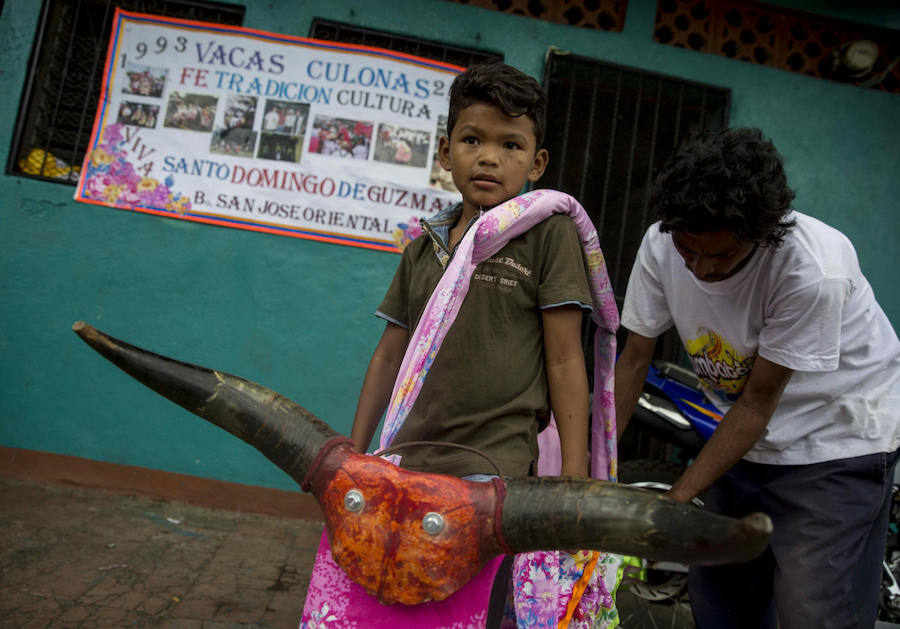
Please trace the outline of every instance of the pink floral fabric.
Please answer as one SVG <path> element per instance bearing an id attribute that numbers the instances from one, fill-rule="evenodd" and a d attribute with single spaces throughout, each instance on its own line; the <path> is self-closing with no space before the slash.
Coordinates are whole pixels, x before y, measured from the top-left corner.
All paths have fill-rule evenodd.
<path id="1" fill-rule="evenodd" d="M 486 623 L 489 598 L 493 581 L 503 557 L 495 557 L 472 579 L 461 589 L 443 601 L 410 606 L 398 604 L 388 606 L 379 603 L 376 597 L 367 594 L 363 587 L 350 580 L 332 558 L 327 536 L 323 531 L 299 629 L 483 629 Z"/>
<path id="2" fill-rule="evenodd" d="M 515 619 L 506 621 L 504 629 L 515 627 L 519 629 L 556 629 L 561 619 L 565 617 L 575 584 L 580 580 L 587 566 L 588 552 L 581 552 L 574 555 L 560 551 L 539 551 L 516 555 L 513 567 L 513 594 Z M 619 581 L 619 568 L 623 559 L 618 555 L 601 553 L 598 562 L 590 576 L 587 586 L 575 609 L 568 629 L 588 629 L 611 628 L 618 626 L 619 620 L 614 597 Z"/>

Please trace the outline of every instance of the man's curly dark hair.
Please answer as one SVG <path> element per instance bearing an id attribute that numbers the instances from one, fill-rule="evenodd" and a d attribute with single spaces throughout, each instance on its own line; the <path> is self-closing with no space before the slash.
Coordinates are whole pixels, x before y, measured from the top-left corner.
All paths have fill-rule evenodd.
<path id="1" fill-rule="evenodd" d="M 662 232 L 681 231 L 691 234 L 728 229 L 741 241 L 766 246 L 778 247 L 797 220 L 785 220 L 795 194 L 788 185 L 781 158 L 773 143 L 765 138 L 760 130 L 755 128 L 736 128 L 703 133 L 692 137 L 682 144 L 660 173 L 650 196 L 650 206 L 656 211 Z"/>
<path id="2" fill-rule="evenodd" d="M 483 103 L 496 106 L 512 117 L 526 115 L 533 121 L 537 149 L 542 148 L 546 111 L 546 95 L 541 85 L 532 77 L 507 64 L 496 62 L 482 62 L 471 66 L 466 71 L 455 78 L 450 89 L 450 100 L 447 125 L 447 136 L 451 134 L 461 110 L 476 103 Z"/>

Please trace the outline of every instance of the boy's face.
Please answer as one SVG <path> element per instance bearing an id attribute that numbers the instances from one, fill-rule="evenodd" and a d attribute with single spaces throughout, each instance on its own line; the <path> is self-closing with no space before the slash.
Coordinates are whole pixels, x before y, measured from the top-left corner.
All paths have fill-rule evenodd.
<path id="1" fill-rule="evenodd" d="M 518 195 L 527 181 L 534 182 L 543 174 L 549 159 L 545 149 L 537 150 L 533 121 L 527 116 L 510 117 L 498 106 L 482 103 L 476 103 L 461 110 L 451 135 L 440 139 L 439 158 L 444 169 L 451 171 L 454 183 L 462 194 L 465 211 L 470 214 L 482 208 L 489 209 Z"/>

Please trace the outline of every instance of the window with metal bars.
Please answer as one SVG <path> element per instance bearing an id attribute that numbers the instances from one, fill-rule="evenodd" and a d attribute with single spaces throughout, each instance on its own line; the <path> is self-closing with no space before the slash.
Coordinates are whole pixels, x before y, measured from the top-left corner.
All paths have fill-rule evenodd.
<path id="1" fill-rule="evenodd" d="M 309 37 L 316 39 L 376 47 L 395 51 L 465 67 L 481 61 L 503 61 L 503 54 L 477 49 L 450 45 L 401 34 L 392 33 L 316 18 L 312 22 L 309 32 Z"/>
<path id="2" fill-rule="evenodd" d="M 6 170 L 10 174 L 73 184 L 78 180 L 78 168 L 83 160 L 100 94 L 104 62 L 115 8 L 193 20 L 238 25 L 243 24 L 244 6 L 199 0 L 44 0 Z"/>
<path id="3" fill-rule="evenodd" d="M 547 147 L 550 154 L 549 166 L 538 185 L 564 191 L 576 197 L 586 209 L 598 231 L 617 301 L 621 309 L 629 275 L 644 232 L 655 219 L 648 207 L 648 192 L 657 172 L 685 137 L 703 130 L 727 127 L 731 90 L 563 53 L 550 53 L 547 60 L 544 83 L 548 94 Z M 670 335 L 663 338 L 657 349 L 658 356 L 676 360 L 680 345 L 676 337 Z"/>

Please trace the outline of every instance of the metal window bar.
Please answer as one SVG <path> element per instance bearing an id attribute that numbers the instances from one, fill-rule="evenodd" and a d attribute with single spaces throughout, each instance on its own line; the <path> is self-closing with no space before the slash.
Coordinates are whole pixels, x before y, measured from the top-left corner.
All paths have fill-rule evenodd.
<path id="1" fill-rule="evenodd" d="M 88 135 L 92 127 L 92 113 L 97 106 L 88 99 L 84 99 L 79 116 L 78 128 L 76 134 L 76 140 L 72 148 L 70 159 L 70 163 L 74 163 L 74 161 L 79 155 L 83 155 L 89 140 Z M 97 46 L 94 52 L 90 73 L 92 84 L 96 81 L 99 74 L 99 68 L 104 58 L 104 48 Z M 111 3 L 107 3 L 102 24 L 108 24 L 112 18 L 112 8 Z M 102 31 L 97 31 L 92 27 L 92 37 L 102 37 Z M 45 159 L 47 153 L 45 147 Z M 91 26 L 96 27 L 96 23 Z"/>
<path id="2" fill-rule="evenodd" d="M 565 114 L 563 118 L 564 122 L 556 130 L 561 140 L 561 144 L 560 149 L 562 154 L 568 154 L 569 129 L 571 128 L 572 112 L 575 105 L 574 90 L 575 84 L 575 80 L 570 80 L 568 98 L 564 100 L 565 106 Z M 562 184 L 561 180 L 562 174 L 562 170 L 557 173 L 555 188 L 562 189 Z M 547 144 L 547 127 L 545 123 L 544 143 Z M 549 180 L 549 172 L 545 170 L 544 178 Z M 587 159 L 586 153 L 584 158 Z M 583 195 L 583 187 L 581 191 Z M 548 55 L 547 60 L 550 60 Z M 574 65 L 572 69 L 574 71 Z"/>
<path id="3" fill-rule="evenodd" d="M 637 146 L 637 141 L 638 123 L 640 119 L 640 110 L 642 97 L 643 77 L 638 77 L 638 90 L 635 105 L 636 110 L 632 130 L 628 166 L 626 172 L 626 180 L 624 190 L 624 198 L 623 207 L 628 207 L 630 199 L 630 191 L 635 159 L 635 150 Z M 621 267 L 623 251 L 623 247 L 617 247 L 615 262 L 611 267 L 617 269 Z M 626 220 L 621 220 L 618 241 L 620 243 L 624 242 L 625 236 Z"/>
<path id="4" fill-rule="evenodd" d="M 544 81 L 548 94 L 547 146 L 551 159 L 540 185 L 553 187 L 577 196 L 588 212 L 600 236 L 617 302 L 621 308 L 629 274 L 645 230 L 655 220 L 649 210 L 649 192 L 657 172 L 684 138 L 701 130 L 722 128 L 727 125 L 730 103 L 730 90 L 551 50 L 547 57 Z M 676 359 L 679 351 L 677 338 L 665 338 L 656 351 L 660 357 Z M 586 329 L 586 347 L 591 336 Z"/>
<path id="5" fill-rule="evenodd" d="M 450 45 L 439 42 L 327 20 L 316 18 L 312 21 L 308 37 L 344 43 L 349 43 L 382 48 L 466 67 L 481 61 L 503 61 L 503 54 L 490 51 Z"/>
<path id="6" fill-rule="evenodd" d="M 611 172 L 614 161 L 613 156 L 617 130 L 618 125 L 622 74 L 620 72 L 616 74 L 616 85 L 613 109 L 610 116 L 611 126 L 609 133 L 607 159 L 603 182 L 603 190 L 601 200 L 599 216 L 595 220 L 595 225 L 599 232 L 605 228 L 606 224 L 606 216 L 607 202 L 609 197 Z"/>
<path id="7" fill-rule="evenodd" d="M 244 7 L 202 0 L 44 0 L 29 64 L 28 76 L 22 96 L 5 173 L 74 185 L 78 178 L 77 169 L 83 160 L 100 94 L 102 71 L 115 7 L 137 12 L 148 13 L 201 21 L 238 25 L 243 23 Z"/>

